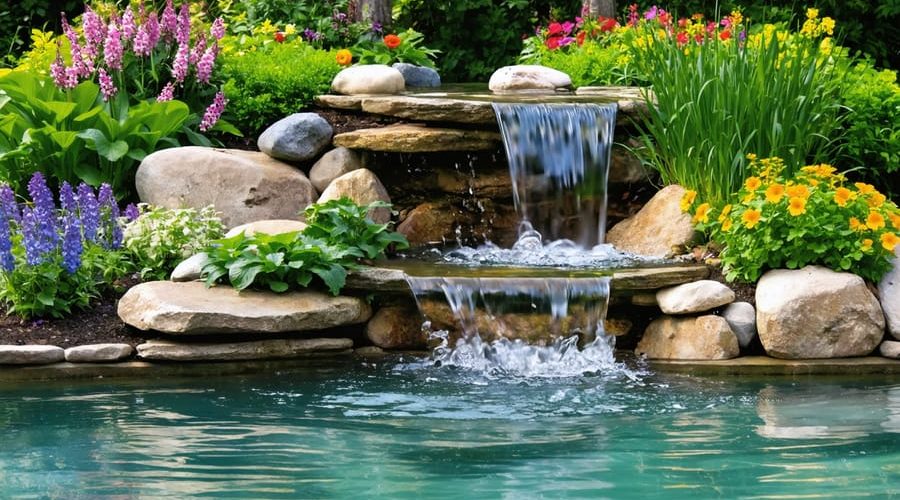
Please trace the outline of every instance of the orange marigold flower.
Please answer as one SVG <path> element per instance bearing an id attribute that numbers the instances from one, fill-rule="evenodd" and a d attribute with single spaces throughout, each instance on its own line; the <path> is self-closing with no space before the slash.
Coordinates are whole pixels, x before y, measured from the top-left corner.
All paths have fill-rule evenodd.
<path id="1" fill-rule="evenodd" d="M 894 229 L 900 229 L 900 214 L 896 213 L 890 213 L 890 217 L 892 225 Z"/>
<path id="2" fill-rule="evenodd" d="M 860 182 L 856 182 L 855 185 L 859 192 L 863 194 L 869 194 L 875 191 L 875 187 L 870 184 Z"/>
<path id="3" fill-rule="evenodd" d="M 855 217 L 851 217 L 849 220 L 849 225 L 851 230 L 856 231 L 866 231 L 866 226 L 859 219 Z"/>
<path id="4" fill-rule="evenodd" d="M 711 207 L 709 203 L 702 203 L 697 209 L 693 218 L 692 222 L 695 223 L 700 222 L 704 223 L 708 223 L 709 219 L 709 211 Z"/>
<path id="5" fill-rule="evenodd" d="M 866 227 L 874 231 L 885 227 L 885 220 L 883 216 L 879 213 L 875 211 L 870 211 L 868 216 L 866 220 Z"/>
<path id="6" fill-rule="evenodd" d="M 762 184 L 760 178 L 755 176 L 750 176 L 745 182 L 745 188 L 749 191 L 754 191 L 758 189 Z"/>
<path id="7" fill-rule="evenodd" d="M 880 239 L 883 248 L 889 252 L 893 252 L 897 246 L 900 242 L 900 237 L 893 233 L 888 232 L 881 235 Z"/>
<path id="8" fill-rule="evenodd" d="M 839 187 L 835 192 L 834 199 L 835 203 L 842 207 L 846 206 L 847 202 L 852 199 L 853 199 L 854 195 L 849 189 L 843 187 Z"/>
<path id="9" fill-rule="evenodd" d="M 809 197 L 809 191 L 807 187 L 803 185 L 794 185 L 787 188 L 786 191 L 787 195 L 791 198 L 800 198 L 805 199 Z"/>
<path id="10" fill-rule="evenodd" d="M 742 221 L 745 227 L 749 229 L 753 228 L 760 222 L 761 218 L 761 212 L 755 209 L 751 209 L 746 211 L 742 214 Z"/>
<path id="11" fill-rule="evenodd" d="M 785 190 L 784 186 L 778 183 L 774 183 L 769 186 L 766 190 L 765 194 L 767 202 L 774 203 L 779 203 L 782 198 L 784 194 Z"/>
<path id="12" fill-rule="evenodd" d="M 353 57 L 352 53 L 346 49 L 340 49 L 336 54 L 336 60 L 339 65 L 343 66 L 347 66 L 351 64 Z"/>
<path id="13" fill-rule="evenodd" d="M 881 193 L 877 191 L 874 191 L 868 196 L 866 201 L 870 207 L 875 208 L 880 207 L 886 200 L 886 196 Z"/>
<path id="14" fill-rule="evenodd" d="M 873 242 L 873 240 L 868 238 L 867 238 L 862 241 L 862 243 L 860 249 L 864 252 L 871 250 Z"/>
<path id="15" fill-rule="evenodd" d="M 693 190 L 687 190 L 681 199 L 680 206 L 682 212 L 687 212 L 694 202 L 696 198 L 697 192 Z"/>
<path id="16" fill-rule="evenodd" d="M 390 34 L 385 36 L 383 40 L 385 45 L 392 50 L 398 48 L 402 43 L 402 39 L 398 36 L 394 34 Z"/>
<path id="17" fill-rule="evenodd" d="M 806 204 L 806 199 L 799 197 L 792 197 L 789 201 L 788 212 L 793 216 L 798 216 L 806 212 L 805 206 Z"/>

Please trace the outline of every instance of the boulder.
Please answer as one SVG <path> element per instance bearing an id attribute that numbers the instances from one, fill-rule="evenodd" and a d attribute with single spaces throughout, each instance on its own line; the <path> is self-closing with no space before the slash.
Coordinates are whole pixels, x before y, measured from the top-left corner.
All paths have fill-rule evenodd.
<path id="1" fill-rule="evenodd" d="M 318 203 L 339 199 L 343 197 L 349 197 L 355 204 L 364 205 L 377 201 L 392 202 L 385 187 L 374 173 L 365 168 L 352 171 L 337 178 L 324 190 L 319 198 Z M 391 220 L 391 211 L 387 208 L 379 208 L 370 211 L 368 215 L 375 223 L 385 223 Z"/>
<path id="2" fill-rule="evenodd" d="M 380 308 L 369 321 L 365 331 L 368 338 L 375 345 L 383 349 L 424 348 L 427 341 L 427 336 L 423 331 L 422 326 L 424 319 L 419 312 L 418 308 L 413 305 L 390 305 Z"/>
<path id="3" fill-rule="evenodd" d="M 377 290 L 379 294 L 389 292 L 400 294 L 410 294 L 410 290 L 406 273 L 400 270 L 383 268 L 369 267 L 363 267 L 349 272 L 346 280 L 345 289 L 370 293 L 373 290 Z"/>
<path id="4" fill-rule="evenodd" d="M 301 231 L 308 227 L 306 223 L 297 220 L 283 219 L 277 219 L 273 220 L 266 220 L 256 221 L 234 227 L 226 233 L 226 238 L 232 237 L 243 232 L 247 236 L 251 236 L 257 233 L 272 235 Z"/>
<path id="5" fill-rule="evenodd" d="M 641 160 L 633 153 L 624 147 L 614 143 L 611 152 L 611 159 L 608 177 L 608 184 L 632 184 L 648 181 L 648 173 L 642 164 Z M 629 145 L 636 146 L 637 141 L 629 140 Z"/>
<path id="6" fill-rule="evenodd" d="M 887 330 L 893 338 L 900 340 L 900 245 L 895 250 L 895 257 L 892 261 L 893 267 L 881 280 L 878 285 L 880 301 L 885 317 L 887 325 Z"/>
<path id="7" fill-rule="evenodd" d="M 109 343 L 105 344 L 99 344 L 83 345 L 69 348 L 64 350 L 65 360 L 71 363 L 89 363 L 112 362 L 127 358 L 133 354 L 134 350 L 130 344 L 124 344 Z"/>
<path id="8" fill-rule="evenodd" d="M 289 161 L 302 162 L 311 160 L 319 155 L 330 143 L 333 135 L 333 129 L 327 121 L 316 113 L 296 113 L 278 121 L 266 129 L 258 138 L 257 145 L 261 151 L 274 158 Z"/>
<path id="9" fill-rule="evenodd" d="M 503 67 L 495 71 L 489 79 L 489 89 L 493 92 L 515 91 L 522 90 L 554 90 L 560 88 L 568 88 L 572 86 L 571 78 L 566 74 L 560 71 L 540 65 L 517 65 Z"/>
<path id="10" fill-rule="evenodd" d="M 894 359 L 900 359 L 900 342 L 896 341 L 885 340 L 880 344 L 879 349 L 879 353 L 884 357 Z"/>
<path id="11" fill-rule="evenodd" d="M 756 319 L 756 310 L 752 304 L 745 302 L 734 302 L 726 306 L 723 310 L 721 314 L 737 337 L 741 348 L 747 348 L 757 334 Z"/>
<path id="12" fill-rule="evenodd" d="M 650 323 L 634 352 L 652 359 L 685 360 L 711 360 L 730 359 L 739 356 L 739 346 L 737 338 L 723 317 L 711 315 L 695 317 L 679 317 L 663 316 Z"/>
<path id="13" fill-rule="evenodd" d="M 199 209 L 212 204 L 220 214 L 223 222 L 228 227 L 258 220 L 275 219 L 296 219 L 299 213 L 315 200 L 316 192 L 311 183 L 302 172 L 263 153 L 247 151 L 188 146 L 163 150 L 147 155 L 136 172 L 136 186 L 141 201 L 152 205 L 170 208 L 192 207 Z"/>
<path id="14" fill-rule="evenodd" d="M 661 190 L 635 215 L 615 225 L 607 232 L 606 241 L 620 250 L 646 256 L 665 258 L 675 255 L 678 251 L 672 249 L 686 246 L 694 239 L 695 234 L 690 215 L 681 211 L 680 204 L 685 191 L 683 187 L 676 185 L 670 185 Z"/>
<path id="15" fill-rule="evenodd" d="M 439 87 L 441 84 L 441 79 L 439 73 L 435 70 L 431 68 L 405 63 L 396 63 L 391 66 L 400 72 L 403 77 L 407 87 Z"/>
<path id="16" fill-rule="evenodd" d="M 355 170 L 363 168 L 363 159 L 359 153 L 350 149 L 342 147 L 338 147 L 324 154 L 313 166 L 309 172 L 309 179 L 318 192 L 322 193 L 333 180 L 345 174 Z"/>
<path id="17" fill-rule="evenodd" d="M 455 238 L 454 231 L 459 224 L 459 217 L 455 214 L 456 210 L 445 204 L 426 202 L 415 207 L 397 227 L 397 231 L 405 236 L 412 247 L 443 244 L 447 240 L 451 241 Z"/>
<path id="18" fill-rule="evenodd" d="M 501 144 L 500 134 L 492 131 L 429 127 L 419 124 L 399 124 L 379 128 L 361 129 L 336 135 L 333 142 L 335 146 L 393 153 L 410 153 L 472 151 L 488 151 L 497 150 Z"/>
<path id="19" fill-rule="evenodd" d="M 350 95 L 367 94 L 396 94 L 405 90 L 405 81 L 401 72 L 396 69 L 386 65 L 358 65 L 343 69 L 334 78 L 331 86 L 332 90 L 340 94 Z"/>
<path id="20" fill-rule="evenodd" d="M 344 325 L 364 323 L 371 315 L 371 309 L 365 301 L 354 297 L 334 296 L 311 290 L 275 294 L 270 292 L 247 290 L 239 292 L 228 286 L 205 287 L 203 283 L 197 281 L 178 283 L 167 281 L 141 283 L 127 291 L 118 303 L 118 315 L 125 323 L 142 330 L 152 330 L 177 335 L 236 333 L 272 333 L 320 330 Z"/>
<path id="21" fill-rule="evenodd" d="M 711 280 L 699 280 L 691 283 L 687 283 L 659 290 L 656 294 L 657 303 L 664 314 L 684 314 L 705 312 L 730 303 L 735 300 L 735 294 L 729 287 L 719 282 Z"/>
<path id="22" fill-rule="evenodd" d="M 853 274 L 836 272 L 820 266 L 808 266 L 798 270 L 773 270 L 764 274 L 758 283 L 756 292 L 757 326 L 762 345 L 770 356 L 787 359 L 805 359 L 862 356 L 870 354 L 882 340 L 885 322 L 879 302 L 868 289 L 863 279 Z"/>
<path id="23" fill-rule="evenodd" d="M 201 252 L 186 259 L 177 265 L 170 276 L 170 280 L 174 282 L 185 282 L 199 280 L 201 276 L 202 269 L 208 258 L 207 252 Z"/>
<path id="24" fill-rule="evenodd" d="M 162 340 L 152 340 L 137 346 L 138 355 L 144 359 L 159 361 L 225 361 L 296 358 L 320 355 L 349 354 L 354 343 L 349 339 L 341 338 L 318 338 L 314 339 L 276 339 L 242 342 L 218 343 L 191 343 Z"/>
<path id="25" fill-rule="evenodd" d="M 65 356 L 62 348 L 56 346 L 40 345 L 0 345 L 0 365 L 32 365 L 49 364 L 63 361 Z"/>

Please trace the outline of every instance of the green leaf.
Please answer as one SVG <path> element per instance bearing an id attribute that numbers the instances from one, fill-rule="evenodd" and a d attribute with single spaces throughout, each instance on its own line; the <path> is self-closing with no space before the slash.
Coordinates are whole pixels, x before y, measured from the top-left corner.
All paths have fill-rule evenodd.
<path id="1" fill-rule="evenodd" d="M 285 282 L 281 281 L 270 281 L 269 286 L 270 290 L 276 293 L 281 293 L 285 292 L 289 289 L 289 285 Z"/>
<path id="2" fill-rule="evenodd" d="M 263 269 L 263 265 L 253 265 L 245 267 L 232 266 L 229 270 L 229 278 L 232 285 L 235 289 L 240 290 L 246 289 L 253 283 L 257 276 Z"/>
<path id="3" fill-rule="evenodd" d="M 335 264 L 328 267 L 316 267 L 311 269 L 312 272 L 321 278 L 331 293 L 335 296 L 339 294 L 345 283 L 347 274 L 345 269 L 339 265 Z"/>

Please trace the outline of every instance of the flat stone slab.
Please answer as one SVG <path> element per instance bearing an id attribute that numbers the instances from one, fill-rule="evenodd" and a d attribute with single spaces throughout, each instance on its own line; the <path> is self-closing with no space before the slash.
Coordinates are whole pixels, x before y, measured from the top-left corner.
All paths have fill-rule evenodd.
<path id="1" fill-rule="evenodd" d="M 119 300 L 118 315 L 125 323 L 142 330 L 152 330 L 177 335 L 229 333 L 273 333 L 320 330 L 343 325 L 361 323 L 369 319 L 372 313 L 368 303 L 358 298 L 341 296 L 335 297 L 314 291 L 300 291 L 281 294 L 248 290 L 239 292 L 228 286 L 205 287 L 202 282 L 183 282 L 158 281 L 139 284 L 131 289 Z"/>
<path id="2" fill-rule="evenodd" d="M 499 133 L 490 131 L 426 127 L 422 125 L 400 124 L 379 128 L 363 129 L 336 135 L 333 140 L 334 146 L 373 151 L 403 153 L 413 153 L 459 151 L 490 151 L 500 147 L 501 141 Z"/>
<path id="3" fill-rule="evenodd" d="M 661 371 L 683 373 L 700 376 L 705 375 L 717 376 L 722 375 L 758 375 L 762 376 L 779 375 L 891 375 L 900 374 L 900 361 L 874 356 L 867 357 L 805 360 L 788 360 L 772 358 L 764 356 L 747 356 L 729 360 L 695 361 L 649 360 L 652 369 Z"/>
<path id="4" fill-rule="evenodd" d="M 357 291 L 369 291 L 411 293 L 406 277 L 405 271 L 394 269 L 375 267 L 369 267 L 351 271 L 349 271 L 344 288 Z"/>
<path id="5" fill-rule="evenodd" d="M 72 347 L 65 350 L 65 360 L 71 363 L 92 363 L 113 362 L 130 357 L 134 352 L 133 346 L 126 344 L 122 344 L 108 343 L 106 344 L 95 344 Z"/>
<path id="6" fill-rule="evenodd" d="M 402 96 L 391 98 L 363 98 L 359 108 L 364 112 L 389 116 L 410 120 L 423 121 L 464 123 L 469 124 L 485 124 L 496 125 L 496 117 L 490 102 L 443 98 L 426 98 Z"/>
<path id="7" fill-rule="evenodd" d="M 313 356 L 324 352 L 328 355 L 333 355 L 337 352 L 350 354 L 353 344 L 352 340 L 343 338 L 319 338 L 317 339 L 273 339 L 256 341 L 224 343 L 188 343 L 164 340 L 152 340 L 137 346 L 138 356 L 145 360 L 164 361 L 226 361 L 272 359 L 286 359 Z"/>
<path id="8" fill-rule="evenodd" d="M 55 363 L 64 360 L 64 350 L 58 346 L 36 345 L 0 345 L 0 365 L 6 364 L 11 365 L 29 365 Z"/>

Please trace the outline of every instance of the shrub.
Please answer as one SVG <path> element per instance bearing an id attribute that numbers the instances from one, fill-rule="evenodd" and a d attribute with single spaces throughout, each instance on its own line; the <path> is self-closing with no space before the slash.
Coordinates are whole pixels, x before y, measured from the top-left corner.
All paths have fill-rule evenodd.
<path id="1" fill-rule="evenodd" d="M 358 63 L 363 64 L 385 64 L 389 65 L 399 62 L 434 68 L 433 60 L 439 52 L 420 45 L 424 35 L 411 29 L 397 35 L 393 34 L 386 35 L 382 40 L 371 40 L 363 38 L 353 48 L 352 52 L 357 55 Z"/>
<path id="2" fill-rule="evenodd" d="M 744 33 L 740 13 L 734 13 L 720 23 L 707 23 L 702 19 L 675 21 L 668 13 L 656 8 L 645 14 L 633 31 L 632 54 L 637 68 L 652 84 L 652 98 L 655 102 L 641 125 L 643 147 L 639 152 L 650 165 L 659 171 L 664 182 L 681 184 L 698 192 L 701 198 L 718 204 L 739 188 L 746 176 L 745 155 L 752 152 L 765 156 L 782 156 L 790 170 L 807 162 L 817 163 L 836 156 L 842 134 L 838 91 L 844 68 L 830 57 L 833 51 L 830 37 L 825 36 L 833 27 L 833 20 L 810 16 L 800 33 L 785 33 L 768 24 L 760 33 L 747 35 L 746 43 L 737 43 Z"/>
<path id="3" fill-rule="evenodd" d="M 348 197 L 307 207 L 306 215 L 309 226 L 302 231 L 275 235 L 255 234 L 249 238 L 242 233 L 231 238 L 216 241 L 207 251 L 209 258 L 202 271 L 208 286 L 225 279 L 238 290 L 250 287 L 265 288 L 278 293 L 308 286 L 317 278 L 336 296 L 344 286 L 347 270 L 358 268 L 360 259 L 373 259 L 383 256 L 386 249 L 393 244 L 402 249 L 409 246 L 403 235 L 389 231 L 389 224 L 375 224 L 366 215 L 370 210 L 389 206 L 384 203 L 377 202 L 364 206 L 356 206 Z"/>
<path id="4" fill-rule="evenodd" d="M 52 23 L 57 14 L 62 11 L 77 14 L 84 4 L 83 0 L 19 0 L 4 2 L 0 7 L 0 56 L 0 66 L 14 66 L 19 55 L 23 53 L 27 47 L 29 35 L 36 29 L 46 29 L 48 23 Z M 53 29 L 58 26 L 49 26 Z"/>
<path id="5" fill-rule="evenodd" d="M 139 217 L 127 224 L 124 231 L 124 246 L 143 279 L 165 280 L 182 260 L 202 251 L 213 241 L 223 236 L 224 227 L 213 206 L 197 210 L 192 208 L 170 209 L 141 204 Z"/>
<path id="6" fill-rule="evenodd" d="M 779 158 L 758 160 L 751 154 L 750 169 L 754 175 L 746 179 L 742 188 L 724 203 L 699 203 L 698 192 L 688 191 L 682 201 L 682 208 L 693 213 L 693 220 L 700 230 L 709 231 L 713 240 L 725 244 L 721 256 L 727 280 L 756 281 L 764 270 L 771 268 L 798 268 L 811 264 L 819 264 L 838 271 L 850 271 L 876 282 L 890 269 L 895 247 L 900 243 L 900 212 L 895 204 L 868 184 L 860 183 L 845 186 L 846 177 L 829 165 L 823 164 L 804 167 L 793 176 L 784 175 L 785 165 Z"/>
<path id="7" fill-rule="evenodd" d="M 104 291 L 112 287 L 114 281 L 129 272 L 129 264 L 119 249 L 122 235 L 117 204 L 109 185 L 102 185 L 98 193 L 83 183 L 75 190 L 67 184 L 63 185 L 60 196 L 61 208 L 57 207 L 41 173 L 36 173 L 30 181 L 28 188 L 32 201 L 29 205 L 19 205 L 11 188 L 6 185 L 0 186 L 0 304 L 4 305 L 7 313 L 26 318 L 45 316 L 61 317 L 75 309 L 84 309 Z"/>
<path id="8" fill-rule="evenodd" d="M 227 80 L 225 91 L 230 99 L 229 111 L 235 122 L 240 123 L 244 131 L 254 135 L 275 121 L 308 106 L 314 97 L 327 92 L 334 77 L 341 69 L 335 59 L 335 53 L 319 50 L 299 42 L 271 44 L 259 49 L 225 55 L 223 59 L 223 72 Z"/>

